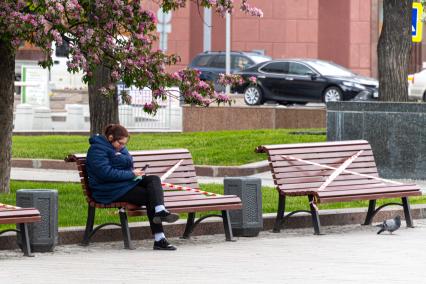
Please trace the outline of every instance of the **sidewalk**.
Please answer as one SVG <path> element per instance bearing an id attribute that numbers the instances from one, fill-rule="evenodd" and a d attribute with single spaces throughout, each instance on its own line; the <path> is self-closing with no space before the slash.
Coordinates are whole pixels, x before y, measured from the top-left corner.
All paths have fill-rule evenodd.
<path id="1" fill-rule="evenodd" d="M 377 227 L 353 225 L 349 226 L 324 227 L 325 235 L 317 236 L 312 234 L 312 228 L 283 231 L 277 234 L 263 231 L 258 238 L 240 238 L 235 242 L 223 242 L 223 235 L 214 235 L 198 237 L 191 240 L 170 239 L 172 243 L 178 246 L 178 250 L 174 252 L 152 251 L 152 240 L 138 241 L 134 251 L 123 250 L 122 242 L 98 243 L 85 247 L 75 245 L 59 246 L 54 253 L 37 253 L 35 258 L 25 258 L 20 251 L 0 251 L 1 277 L 15 283 L 162 283 L 322 283 L 424 283 L 424 261 L 426 252 L 423 248 L 426 234 L 426 220 L 416 220 L 416 229 L 402 227 L 392 235 L 387 234 L 377 235 Z"/>

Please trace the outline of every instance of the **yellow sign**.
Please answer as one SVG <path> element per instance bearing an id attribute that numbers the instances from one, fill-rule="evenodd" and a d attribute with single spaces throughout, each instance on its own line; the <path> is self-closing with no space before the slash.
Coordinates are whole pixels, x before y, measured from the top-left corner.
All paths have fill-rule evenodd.
<path id="1" fill-rule="evenodd" d="M 422 40 L 422 33 L 423 25 L 422 18 L 423 8 L 422 4 L 418 2 L 414 2 L 413 4 L 412 15 L 412 41 L 415 42 L 421 42 Z"/>

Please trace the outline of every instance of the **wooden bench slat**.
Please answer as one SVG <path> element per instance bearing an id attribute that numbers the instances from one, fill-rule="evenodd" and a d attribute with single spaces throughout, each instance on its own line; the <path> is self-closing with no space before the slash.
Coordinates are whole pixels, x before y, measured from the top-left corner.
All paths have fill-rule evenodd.
<path id="1" fill-rule="evenodd" d="M 292 172 L 280 173 L 276 173 L 273 175 L 276 180 L 280 179 L 304 177 L 310 177 L 327 176 L 331 175 L 334 170 L 326 170 L 322 171 L 320 170 L 317 170 L 313 171 L 308 171 Z M 352 169 L 351 171 L 378 177 L 378 174 L 375 168 L 362 168 L 358 169 Z M 353 174 L 349 173 L 343 172 L 341 175 L 344 176 L 351 175 Z"/>
<path id="2" fill-rule="evenodd" d="M 360 150 L 371 150 L 371 148 L 369 144 L 358 144 L 356 145 L 344 145 L 337 147 L 339 148 L 333 147 L 323 147 L 325 146 L 314 147 L 292 148 L 294 149 L 288 148 L 283 148 L 270 150 L 268 151 L 270 156 L 277 155 L 296 155 L 308 153 L 308 154 L 313 153 L 321 153 L 340 152 L 338 153 L 345 152 L 356 152 Z"/>
<path id="3" fill-rule="evenodd" d="M 135 168 L 144 166 L 147 164 L 149 164 L 149 168 L 164 167 L 170 167 L 175 165 L 177 161 L 180 161 L 180 159 L 173 159 L 173 160 L 153 161 L 148 161 L 150 162 L 144 161 L 135 161 L 134 159 L 134 166 Z M 183 159 L 181 166 L 192 165 L 192 160 L 188 159 Z"/>
<path id="4" fill-rule="evenodd" d="M 130 152 L 133 158 L 134 162 L 149 162 L 147 163 L 158 161 L 176 160 L 187 159 L 192 159 L 190 153 L 174 154 L 154 155 L 144 156 L 133 154 L 133 152 Z"/>
<path id="5" fill-rule="evenodd" d="M 31 208 L 29 210 L 25 210 L 23 207 L 24 210 L 20 209 L 12 210 L 4 210 L 0 211 L 0 218 L 14 216 L 18 217 L 21 216 L 27 216 L 40 215 L 39 211 L 37 209 Z"/>
<path id="6" fill-rule="evenodd" d="M 291 178 L 281 179 L 277 179 L 276 182 L 278 185 L 287 184 L 285 185 L 291 184 L 308 183 L 312 183 L 319 182 L 323 183 L 327 180 L 327 176 L 314 176 L 312 177 L 306 176 L 304 177 Z M 370 179 L 352 175 L 340 175 L 334 179 L 333 183 L 337 181 L 358 180 L 370 180 Z"/>
<path id="7" fill-rule="evenodd" d="M 319 203 L 345 202 L 348 202 L 358 200 L 374 200 L 386 198 L 397 198 L 415 196 L 421 196 L 422 194 L 420 191 L 416 190 L 414 191 L 408 191 L 398 192 L 373 194 L 357 195 L 346 196 L 330 197 L 326 197 L 319 199 Z"/>
<path id="8" fill-rule="evenodd" d="M 304 154 L 290 155 L 289 153 L 290 156 L 294 156 L 301 159 L 311 160 L 314 159 L 322 159 L 339 158 L 346 157 L 348 158 L 353 155 L 357 151 L 339 152 L 335 152 L 327 152 L 323 153 L 319 152 Z M 284 161 L 286 160 L 280 156 L 282 155 L 272 155 L 268 157 L 270 162 L 280 161 Z M 367 156 L 372 156 L 373 154 L 371 150 L 368 150 L 363 152 L 360 156 L 360 157 Z"/>
<path id="9" fill-rule="evenodd" d="M 175 201 L 171 201 L 165 202 L 165 204 L 166 208 L 187 207 L 193 206 L 212 205 L 217 205 L 235 203 L 240 203 L 241 201 L 238 197 L 228 198 L 219 198 L 209 197 L 201 200 L 195 200 Z"/>
<path id="10" fill-rule="evenodd" d="M 316 183 L 296 184 L 285 184 L 279 185 L 279 189 L 285 191 L 286 189 L 290 190 L 295 189 L 316 189 L 320 187 L 323 183 L 324 182 L 319 182 L 321 183 Z M 357 180 L 341 181 L 335 181 L 327 187 L 329 188 L 332 187 L 349 185 L 368 184 L 381 183 L 381 181 L 375 180 L 363 179 L 365 180 L 358 179 Z"/>
<path id="11" fill-rule="evenodd" d="M 238 202 L 226 204 L 210 205 L 197 205 L 185 207 L 183 206 L 181 207 L 171 208 L 171 212 L 176 213 L 197 212 L 215 211 L 230 210 L 237 210 L 242 208 L 242 206 L 241 201 Z"/>
<path id="12" fill-rule="evenodd" d="M 344 157 L 346 158 L 338 157 L 340 158 L 329 158 L 309 159 L 312 161 L 321 164 L 334 164 L 343 163 L 344 160 L 348 158 Z M 364 156 L 360 156 L 353 162 L 373 162 L 374 160 L 374 156 L 370 155 L 366 155 Z M 282 160 L 280 161 L 276 161 L 272 162 L 272 167 L 276 168 L 284 166 L 288 166 L 288 161 L 286 160 Z M 298 161 L 292 161 L 292 166 L 302 166 L 306 165 L 306 163 Z"/>
<path id="13" fill-rule="evenodd" d="M 217 196 L 207 196 L 203 194 L 198 194 L 200 195 L 193 195 L 179 196 L 175 196 L 165 197 L 165 201 L 166 203 L 170 202 L 179 201 L 189 200 L 193 201 L 194 200 L 198 200 L 213 199 Z M 216 200 L 228 199 L 229 198 L 233 198 L 236 196 L 221 196 L 221 198 L 216 198 Z"/>
<path id="14" fill-rule="evenodd" d="M 182 149 L 176 148 L 174 148 L 172 149 L 151 150 L 133 150 L 128 152 L 133 156 L 137 156 L 141 155 L 145 156 L 146 154 L 147 156 L 152 155 L 165 155 L 172 154 L 191 153 L 187 150 L 189 149 L 180 148 Z M 81 154 L 84 155 L 85 158 L 85 154 Z"/>
<path id="15" fill-rule="evenodd" d="M 293 149 L 311 147 L 315 147 L 319 146 L 324 147 L 338 147 L 344 145 L 352 145 L 365 144 L 369 144 L 368 141 L 364 140 L 348 140 L 344 141 L 339 141 L 317 142 L 300 143 L 288 144 L 282 144 L 262 145 L 256 148 L 257 152 L 266 151 L 284 148 Z"/>
<path id="16" fill-rule="evenodd" d="M 23 216 L 21 217 L 14 217 L 0 218 L 0 224 L 15 224 L 32 223 L 41 221 L 41 216 Z"/>
<path id="17" fill-rule="evenodd" d="M 170 196 L 175 196 L 192 195 L 200 195 L 203 193 L 192 191 L 186 191 L 164 190 L 164 195 L 165 197 Z"/>
<path id="18" fill-rule="evenodd" d="M 210 206 L 208 205 L 198 206 L 182 207 L 172 208 L 171 207 L 170 212 L 174 213 L 178 213 L 199 212 L 213 211 L 230 210 L 237 210 L 242 208 L 242 207 L 241 203 L 237 204 L 232 204 L 214 205 Z M 132 211 L 128 211 L 128 216 L 142 216 L 146 215 L 146 211 L 142 210 L 130 210 Z"/>
<path id="19" fill-rule="evenodd" d="M 278 167 L 274 168 L 274 173 L 281 173 L 302 172 L 310 172 L 320 171 L 322 170 L 325 175 L 327 171 L 335 171 L 332 169 L 328 169 L 326 168 L 313 165 L 297 166 L 290 166 L 290 165 L 286 167 Z M 374 162 L 370 162 L 366 163 L 354 163 L 354 164 L 347 167 L 346 170 L 353 171 L 357 171 L 357 169 L 365 170 L 367 168 L 370 170 L 377 171 L 376 167 Z M 337 168 L 342 164 L 324 164 L 327 166 Z"/>
<path id="20" fill-rule="evenodd" d="M 370 186 L 364 186 L 364 188 L 355 187 L 353 188 L 338 189 L 331 191 L 332 190 L 317 191 L 317 193 L 320 198 L 324 197 L 345 196 L 351 195 L 374 194 L 397 192 L 411 191 L 420 190 L 416 185 L 411 186 L 407 185 L 397 186 L 384 185 L 382 186 L 378 186 L 374 187 Z"/>
<path id="21" fill-rule="evenodd" d="M 196 176 L 194 172 L 174 172 L 168 177 L 171 178 L 196 178 Z M 152 173 L 148 171 L 147 170 L 147 175 L 155 175 L 160 176 L 164 173 L 161 173 L 161 175 L 155 174 L 157 173 Z"/>
<path id="22" fill-rule="evenodd" d="M 167 183 L 176 184 L 193 184 L 197 182 L 197 179 L 192 177 L 187 177 L 189 178 L 168 178 L 164 181 Z"/>

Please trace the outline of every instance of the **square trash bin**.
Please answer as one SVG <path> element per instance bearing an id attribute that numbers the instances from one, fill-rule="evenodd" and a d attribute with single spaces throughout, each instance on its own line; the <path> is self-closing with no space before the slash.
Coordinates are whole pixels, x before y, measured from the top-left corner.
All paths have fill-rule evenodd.
<path id="1" fill-rule="evenodd" d="M 16 205 L 23 208 L 32 207 L 36 208 L 39 210 L 41 217 L 41 222 L 30 224 L 28 224 L 28 230 L 31 248 L 32 251 L 37 252 L 46 252 L 53 251 L 58 241 L 58 194 L 57 190 L 39 189 L 21 189 L 16 191 Z M 20 245 L 19 240 L 17 245 Z"/>
<path id="2" fill-rule="evenodd" d="M 239 196 L 242 202 L 242 210 L 234 210 L 230 211 L 230 217 L 233 234 L 236 236 L 256 237 L 263 228 L 262 203 L 261 182 L 261 178 L 241 177 L 224 177 L 224 194 L 230 194 Z"/>

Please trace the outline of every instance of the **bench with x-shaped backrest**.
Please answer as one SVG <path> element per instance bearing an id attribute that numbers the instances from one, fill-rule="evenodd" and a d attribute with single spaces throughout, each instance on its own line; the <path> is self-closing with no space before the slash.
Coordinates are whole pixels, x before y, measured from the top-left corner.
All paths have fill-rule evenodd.
<path id="1" fill-rule="evenodd" d="M 168 210 L 174 213 L 188 213 L 187 221 L 185 230 L 183 234 L 183 238 L 189 238 L 193 230 L 203 220 L 211 216 L 222 217 L 225 235 L 228 241 L 232 240 L 232 234 L 231 225 L 229 217 L 229 210 L 235 210 L 243 208 L 240 198 L 234 195 L 223 195 L 206 192 L 201 190 L 198 184 L 194 165 L 193 164 L 191 153 L 186 149 L 166 149 L 164 150 L 138 151 L 130 151 L 134 161 L 134 168 L 142 168 L 149 163 L 149 166 L 146 171 L 146 175 L 156 175 L 161 177 L 167 173 L 170 174 L 163 182 L 165 205 Z M 140 216 L 146 214 L 146 210 L 126 202 L 116 202 L 109 204 L 102 204 L 95 201 L 92 197 L 91 190 L 88 184 L 88 179 L 85 164 L 86 158 L 86 154 L 73 154 L 64 159 L 69 162 L 76 162 L 80 175 L 82 188 L 88 203 L 88 214 L 85 233 L 81 244 L 88 245 L 92 236 L 101 228 L 112 223 L 102 224 L 94 228 L 95 208 L 119 208 L 120 224 L 113 224 L 121 226 L 125 248 L 130 249 L 134 248 L 131 242 L 127 216 Z M 195 216 L 196 212 L 205 212 L 207 211 L 220 211 L 222 214 L 210 214 L 195 220 Z"/>
<path id="2" fill-rule="evenodd" d="M 314 143 L 271 145 L 260 146 L 255 150 L 260 153 L 267 153 L 269 162 L 275 185 L 279 193 L 278 210 L 274 228 L 274 232 L 279 232 L 285 220 L 296 213 L 307 212 L 311 214 L 315 233 L 320 235 L 320 223 L 317 205 L 321 203 L 340 202 L 359 200 L 369 200 L 368 212 L 364 224 L 371 224 L 374 216 L 379 210 L 388 205 L 399 205 L 403 206 L 407 226 L 412 227 L 412 220 L 408 197 L 421 195 L 420 188 L 414 184 L 403 184 L 399 182 L 383 179 L 379 177 L 372 150 L 370 144 L 364 140 Z M 307 196 L 310 210 L 298 210 L 285 215 L 285 198 L 293 196 Z M 389 203 L 376 208 L 376 200 L 384 198 L 402 198 L 402 203 Z"/>
<path id="3" fill-rule="evenodd" d="M 7 229 L 0 232 L 2 234 L 11 231 L 17 232 L 20 238 L 21 242 L 22 250 L 25 256 L 32 256 L 31 251 L 27 224 L 41 221 L 40 213 L 37 209 L 33 208 L 23 208 L 6 204 L 0 203 L 0 224 L 18 224 L 19 229 Z"/>

